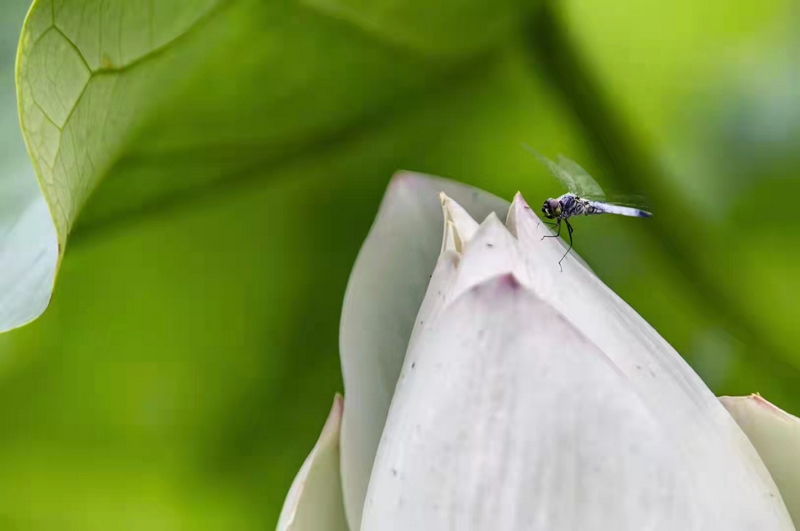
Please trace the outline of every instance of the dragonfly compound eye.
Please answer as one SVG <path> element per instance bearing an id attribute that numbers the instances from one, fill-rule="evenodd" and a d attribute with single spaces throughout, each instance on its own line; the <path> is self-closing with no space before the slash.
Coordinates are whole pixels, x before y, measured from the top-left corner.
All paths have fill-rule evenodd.
<path id="1" fill-rule="evenodd" d="M 546 217 L 551 218 L 555 218 L 561 214 L 561 206 L 560 202 L 556 199 L 550 199 L 546 200 L 542 209 Z"/>

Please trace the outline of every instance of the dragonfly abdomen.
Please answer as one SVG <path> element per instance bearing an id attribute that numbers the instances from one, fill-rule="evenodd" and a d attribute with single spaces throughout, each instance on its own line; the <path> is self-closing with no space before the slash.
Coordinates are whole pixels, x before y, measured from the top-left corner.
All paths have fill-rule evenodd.
<path id="1" fill-rule="evenodd" d="M 634 217 L 647 218 L 653 215 L 649 212 L 631 207 L 617 205 L 595 201 L 585 201 L 584 212 L 585 215 L 601 214 L 605 213 Z"/>

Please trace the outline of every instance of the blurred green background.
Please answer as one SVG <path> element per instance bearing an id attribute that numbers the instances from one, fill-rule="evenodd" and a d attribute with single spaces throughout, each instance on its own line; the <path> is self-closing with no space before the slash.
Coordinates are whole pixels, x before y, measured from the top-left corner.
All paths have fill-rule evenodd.
<path id="1" fill-rule="evenodd" d="M 392 172 L 401 168 L 452 177 L 509 198 L 519 189 L 533 205 L 560 191 L 521 146 L 523 141 L 552 156 L 560 152 L 582 163 L 607 189 L 648 195 L 656 215 L 651 221 L 605 218 L 576 222 L 576 248 L 600 276 L 679 350 L 718 395 L 757 392 L 793 413 L 800 412 L 800 361 L 798 320 L 800 220 L 795 212 L 800 158 L 800 10 L 795 1 L 565 0 L 543 4 L 454 0 L 382 8 L 385 2 L 203 1 L 184 1 L 186 10 L 201 10 L 190 36 L 164 45 L 159 71 L 138 63 L 127 66 L 113 93 L 144 94 L 134 105 L 90 100 L 93 109 L 122 116 L 107 134 L 117 141 L 101 186 L 90 199 L 72 232 L 51 306 L 39 321 L 0 337 L 0 527 L 12 529 L 260 529 L 273 527 L 288 486 L 319 433 L 335 391 L 342 391 L 337 340 L 339 312 L 347 277 Z M 3 0 L 0 14 L 0 180 L 22 171 L 23 144 L 16 116 L 13 69 L 17 41 L 29 1 Z M 100 9 L 95 3 L 64 0 L 57 9 Z M 134 52 L 119 44 L 119 62 Z"/>

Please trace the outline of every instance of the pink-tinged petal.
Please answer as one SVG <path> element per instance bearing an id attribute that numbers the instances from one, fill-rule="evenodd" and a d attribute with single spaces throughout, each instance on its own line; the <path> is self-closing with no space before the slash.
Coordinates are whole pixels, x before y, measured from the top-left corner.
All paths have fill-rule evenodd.
<path id="1" fill-rule="evenodd" d="M 772 476 L 796 525 L 800 524 L 800 418 L 785 412 L 757 394 L 745 397 L 721 397 L 720 400 L 752 442 Z"/>
<path id="2" fill-rule="evenodd" d="M 338 394 L 318 441 L 305 461 L 293 482 L 283 506 L 276 531 L 348 531 L 344 510 L 340 474 L 339 444 L 340 428 L 343 410 L 343 400 Z"/>
<path id="3" fill-rule="evenodd" d="M 442 205 L 438 193 L 443 191 L 453 198 L 473 217 L 481 220 L 492 211 L 504 216 L 509 203 L 480 190 L 447 180 L 402 171 L 392 179 L 370 233 L 362 248 L 350 278 L 345 299 L 340 330 L 340 349 L 347 404 L 343 420 L 341 444 L 342 476 L 346 511 L 351 529 L 359 529 L 364 499 L 374 458 L 409 341 L 426 291 L 442 248 Z M 463 218 L 458 211 L 452 221 L 454 230 Z"/>

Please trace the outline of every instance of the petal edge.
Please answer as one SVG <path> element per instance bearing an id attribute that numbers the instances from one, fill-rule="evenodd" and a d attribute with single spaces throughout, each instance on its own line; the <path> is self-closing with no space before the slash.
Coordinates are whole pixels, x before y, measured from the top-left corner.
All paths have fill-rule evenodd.
<path id="1" fill-rule="evenodd" d="M 341 450 L 342 479 L 347 517 L 351 529 L 360 529 L 363 505 L 375 455 L 397 381 L 420 308 L 442 247 L 443 232 L 441 192 L 452 198 L 474 219 L 483 219 L 493 211 L 504 217 L 510 203 L 481 190 L 449 180 L 406 171 L 397 172 L 389 184 L 375 221 L 354 265 L 347 287 L 340 328 L 340 352 L 347 404 L 342 425 Z"/>
<path id="2" fill-rule="evenodd" d="M 337 393 L 330 413 L 317 442 L 292 483 L 283 506 L 277 526 L 277 531 L 348 531 L 344 510 L 339 462 L 339 439 L 344 400 Z"/>
<path id="3" fill-rule="evenodd" d="M 778 488 L 796 527 L 800 524 L 800 418 L 786 412 L 769 402 L 759 395 L 755 394 L 745 397 L 736 397 L 722 396 L 720 400 L 748 437 L 756 449 L 773 478 Z"/>

